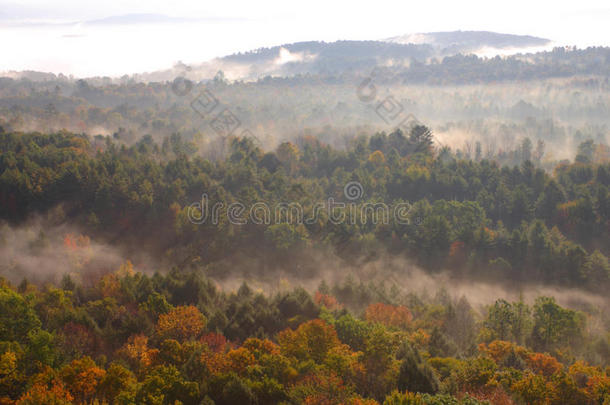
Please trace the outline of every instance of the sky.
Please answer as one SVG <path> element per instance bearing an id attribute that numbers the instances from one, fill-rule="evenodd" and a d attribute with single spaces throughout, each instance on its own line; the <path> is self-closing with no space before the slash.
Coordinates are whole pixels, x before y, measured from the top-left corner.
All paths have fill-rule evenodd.
<path id="1" fill-rule="evenodd" d="M 466 30 L 481 30 L 538 36 L 550 39 L 557 45 L 574 45 L 581 47 L 596 45 L 610 46 L 610 4 L 606 1 L 591 0 L 569 1 L 545 1 L 517 0 L 497 2 L 474 0 L 448 1 L 390 1 L 386 0 L 364 1 L 342 1 L 314 0 L 295 2 L 274 0 L 268 1 L 200 1 L 174 0 L 170 1 L 60 0 L 28 0 L 12 1 L 0 0 L 0 45 L 3 55 L 0 59 L 0 72 L 15 70 L 33 70 L 73 75 L 77 77 L 110 76 L 146 72 L 169 68 L 179 61 L 189 64 L 202 62 L 232 53 L 299 41 L 372 40 L 419 32 Z M 164 17 L 148 17 L 146 22 L 115 18 L 133 14 L 152 14 Z"/>

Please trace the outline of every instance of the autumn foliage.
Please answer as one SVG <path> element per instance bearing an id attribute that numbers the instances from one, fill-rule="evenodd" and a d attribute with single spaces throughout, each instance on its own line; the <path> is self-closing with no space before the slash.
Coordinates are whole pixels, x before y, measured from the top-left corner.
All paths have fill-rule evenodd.
<path id="1" fill-rule="evenodd" d="M 359 318 L 335 303 L 330 294 L 309 295 L 302 289 L 270 299 L 244 285 L 234 294 L 201 295 L 206 289 L 205 278 L 176 272 L 150 279 L 129 267 L 101 277 L 97 284 L 77 293 L 74 284 L 64 283 L 71 289 L 23 287 L 19 293 L 8 284 L 0 284 L 0 306 L 5 309 L 0 318 L 0 405 L 193 404 L 207 403 L 230 404 L 337 404 L 368 405 L 421 404 L 482 405 L 486 404 L 603 405 L 609 400 L 610 382 L 608 368 L 581 360 L 573 361 L 559 350 L 544 353 L 512 340 L 489 340 L 488 328 L 505 329 L 518 321 L 511 307 L 528 314 L 528 305 L 498 301 L 482 326 L 480 337 L 471 336 L 462 352 L 452 332 L 469 320 L 470 308 L 462 300 L 455 302 L 443 297 L 436 302 L 413 301 L 416 317 L 402 304 L 369 303 Z M 548 298 L 535 301 L 530 338 L 534 340 L 536 328 L 554 327 L 554 341 L 563 342 L 561 333 L 574 333 L 572 329 L 558 329 L 575 315 Z M 185 286 L 197 285 L 191 296 Z M 191 303 L 184 305 L 185 297 L 191 297 Z M 563 343 L 565 352 L 572 347 Z M 507 316 L 501 323 L 498 316 Z"/>
<path id="2" fill-rule="evenodd" d="M 194 306 L 183 306 L 177 307 L 168 313 L 160 315 L 156 327 L 156 331 L 159 337 L 163 339 L 172 338 L 181 341 L 189 339 L 195 339 L 199 337 L 203 331 L 207 321 L 203 314 Z"/>
<path id="3" fill-rule="evenodd" d="M 410 324 L 413 318 L 409 309 L 403 306 L 397 306 L 380 303 L 370 305 L 366 310 L 365 317 L 369 322 L 377 322 L 389 327 L 400 328 L 407 328 Z"/>

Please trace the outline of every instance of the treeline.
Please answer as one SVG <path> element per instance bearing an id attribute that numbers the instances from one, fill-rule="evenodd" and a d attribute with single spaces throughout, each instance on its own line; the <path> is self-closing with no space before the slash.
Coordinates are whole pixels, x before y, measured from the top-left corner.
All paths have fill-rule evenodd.
<path id="1" fill-rule="evenodd" d="M 377 67 L 384 64 L 370 57 L 364 67 L 329 75 L 308 74 L 300 75 L 285 74 L 249 82 L 228 82 L 220 72 L 214 80 L 199 80 L 193 70 L 179 69 L 168 80 L 144 82 L 136 77 L 119 79 L 97 78 L 75 80 L 59 77 L 46 80 L 0 78 L 0 124 L 7 132 L 26 131 L 54 132 L 64 128 L 77 133 L 112 135 L 129 144 L 136 142 L 144 134 L 151 134 L 158 142 L 175 132 L 195 141 L 206 132 L 213 133 L 208 123 L 224 108 L 228 108 L 243 125 L 238 134 L 245 128 L 257 133 L 265 145 L 276 145 L 276 140 L 293 140 L 300 133 L 310 130 L 325 137 L 327 143 L 340 146 L 346 134 L 390 128 L 400 123 L 378 115 L 380 102 L 391 96 L 405 111 L 434 126 L 437 131 L 444 130 L 457 132 L 450 139 L 462 138 L 466 132 L 469 137 L 496 144 L 496 149 L 510 149 L 510 140 L 527 136 L 536 141 L 541 140 L 560 151 L 580 142 L 580 133 L 599 142 L 608 138 L 608 48 L 592 48 L 584 50 L 568 50 L 559 48 L 551 52 L 490 59 L 459 55 L 428 63 L 414 61 L 407 67 L 395 63 L 392 67 Z M 204 91 L 219 102 L 218 110 L 203 117 L 192 108 L 191 103 Z M 354 95 L 363 90 L 362 84 L 374 86 L 377 98 L 367 104 Z M 184 74 L 192 81 L 192 86 L 181 90 L 173 77 Z M 350 59 L 342 54 L 338 59 Z M 438 86 L 445 83 L 457 86 Z M 483 89 L 478 83 L 487 83 Z"/>
<path id="2" fill-rule="evenodd" d="M 401 293 L 396 286 L 357 283 L 350 278 L 331 287 L 322 283 L 313 297 L 301 288 L 283 290 L 265 296 L 244 284 L 235 292 L 220 291 L 199 271 L 190 272 L 175 268 L 165 274 L 148 276 L 135 271 L 128 261 L 119 269 L 82 285 L 66 274 L 59 285 L 36 286 L 25 280 L 15 287 L 0 278 L 0 400 L 2 404 L 256 404 L 427 404 L 431 405 L 526 404 L 606 404 L 610 399 L 610 341 L 608 335 L 596 336 L 588 332 L 588 315 L 561 307 L 551 297 L 539 297 L 533 305 L 498 300 L 479 316 L 464 297 L 456 301 L 441 290 L 433 297 Z M 352 312 L 345 308 L 350 302 L 358 304 Z"/>
<path id="3" fill-rule="evenodd" d="M 294 44 L 292 51 L 319 53 L 313 61 L 288 64 L 272 74 L 276 79 L 269 76 L 258 80 L 269 83 L 278 82 L 295 84 L 317 80 L 327 84 L 348 83 L 358 83 L 366 75 L 374 71 L 376 81 L 380 80 L 387 84 L 416 84 L 449 85 L 476 84 L 519 81 L 527 81 L 584 76 L 594 77 L 588 85 L 595 85 L 598 79 L 604 87 L 608 85 L 610 47 L 589 47 L 585 49 L 578 49 L 574 47 L 556 47 L 550 51 L 518 54 L 509 56 L 481 57 L 463 52 L 446 56 L 430 53 L 432 48 L 427 45 L 403 45 L 373 42 L 340 41 L 329 44 L 304 43 Z M 257 52 L 223 58 L 228 61 L 240 61 L 245 64 L 261 59 L 273 60 L 277 57 L 278 47 Z M 383 63 L 390 60 L 394 63 Z M 406 63 L 395 63 L 402 60 Z"/>
<path id="4" fill-rule="evenodd" d="M 129 148 L 106 138 L 61 133 L 49 135 L 12 133 L 0 134 L 0 218 L 17 225 L 36 212 L 87 227 L 88 235 L 117 244 L 124 243 L 171 263 L 202 263 L 221 274 L 228 271 L 226 259 L 241 255 L 259 271 L 295 265 L 305 274 L 315 274 L 316 264 L 310 253 L 315 250 L 331 252 L 349 263 L 362 263 L 389 254 L 402 255 L 429 270 L 445 269 L 482 278 L 505 279 L 585 287 L 605 291 L 609 282 L 610 165 L 591 163 L 592 143 L 583 143 L 575 163 L 558 165 L 551 175 L 528 161 L 519 167 L 500 167 L 494 161 L 461 159 L 448 148 L 435 151 L 431 132 L 424 126 L 416 126 L 407 135 L 399 131 L 356 139 L 346 151 L 336 150 L 312 137 L 301 137 L 297 143 L 283 143 L 274 152 L 263 152 L 251 138 L 236 138 L 226 141 L 226 158 L 215 163 L 197 156 L 197 147 L 174 134 L 159 145 L 147 136 Z M 227 220 L 227 207 L 234 202 L 249 208 L 262 201 L 272 208 L 286 202 L 300 205 L 306 222 L 284 215 L 265 224 L 248 221 L 248 208 L 239 214 L 244 225 Z M 205 193 L 210 208 L 222 202 L 219 220 L 196 224 L 192 219 L 194 203 L 201 203 Z M 365 207 L 381 203 L 391 207 L 409 203 L 411 207 L 402 219 L 390 214 L 386 222 Z M 356 210 L 346 210 L 343 221 L 332 220 L 327 210 L 316 210 L 316 205 L 330 200 L 353 205 Z M 354 201 L 346 196 L 344 188 L 350 181 L 360 184 L 364 195 Z"/>
<path id="5" fill-rule="evenodd" d="M 486 83 L 500 81 L 523 80 L 538 80 L 556 77 L 568 77 L 578 75 L 598 75 L 605 79 L 606 84 L 608 79 L 608 64 L 610 53 L 610 49 L 602 47 L 591 47 L 584 49 L 573 49 L 562 47 L 556 47 L 552 51 L 515 55 L 507 57 L 482 58 L 474 55 L 459 55 L 444 57 L 440 63 L 418 63 L 412 64 L 402 72 L 396 72 L 398 77 L 410 83 L 449 84 Z"/>

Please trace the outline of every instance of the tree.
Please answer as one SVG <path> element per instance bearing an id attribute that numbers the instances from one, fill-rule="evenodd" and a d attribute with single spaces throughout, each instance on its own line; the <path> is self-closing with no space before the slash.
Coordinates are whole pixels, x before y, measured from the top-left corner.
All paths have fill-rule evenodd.
<path id="1" fill-rule="evenodd" d="M 36 314 L 33 308 L 22 296 L 5 286 L 0 285 L 0 341 L 16 341 L 24 343 L 27 341 L 28 333 L 33 330 L 41 327 L 41 323 Z"/>
<path id="2" fill-rule="evenodd" d="M 544 150 L 545 148 L 545 144 L 544 140 L 540 139 L 539 138 L 536 145 L 536 149 L 533 156 L 536 162 L 540 163 L 545 152 Z"/>
<path id="3" fill-rule="evenodd" d="M 525 138 L 524 138 L 521 144 L 521 156 L 522 162 L 530 161 L 532 158 L 532 152 L 533 146 L 531 140 L 527 137 Z"/>
<path id="4" fill-rule="evenodd" d="M 560 371 L 563 367 L 554 357 L 541 353 L 534 353 L 526 357 L 526 362 L 529 368 L 534 372 L 542 375 L 546 377 L 550 377 L 554 374 Z"/>
<path id="5" fill-rule="evenodd" d="M 482 149 L 480 141 L 477 141 L 475 144 L 475 161 L 480 161 L 482 157 Z"/>
<path id="6" fill-rule="evenodd" d="M 60 373 L 62 379 L 66 384 L 67 388 L 77 401 L 82 402 L 88 402 L 92 400 L 96 393 L 98 385 L 104 377 L 106 373 L 103 369 L 98 367 L 90 357 L 86 356 L 79 359 L 73 360 L 70 364 L 63 367 Z"/>
<path id="7" fill-rule="evenodd" d="M 377 322 L 389 327 L 406 329 L 410 324 L 413 317 L 410 311 L 405 306 L 396 306 L 379 303 L 369 305 L 365 312 L 365 317 L 368 322 Z"/>
<path id="8" fill-rule="evenodd" d="M 276 155 L 278 159 L 281 163 L 286 169 L 288 174 L 293 174 L 298 167 L 299 160 L 301 153 L 297 146 L 290 142 L 282 142 L 278 147 L 276 151 Z"/>
<path id="9" fill-rule="evenodd" d="M 448 309 L 444 326 L 445 331 L 453 340 L 462 353 L 466 354 L 470 354 L 475 351 L 476 326 L 472 308 L 464 295 L 458 300 L 457 304 L 450 304 Z"/>
<path id="10" fill-rule="evenodd" d="M 370 330 L 370 326 L 368 323 L 355 318 L 348 313 L 348 314 L 343 315 L 336 320 L 334 324 L 338 337 L 342 342 L 347 344 L 355 351 L 364 351 L 366 339 Z"/>
<path id="11" fill-rule="evenodd" d="M 199 404 L 199 389 L 198 384 L 194 382 L 186 381 L 178 370 L 172 365 L 168 366 L 162 365 L 154 368 L 144 379 L 137 392 L 135 399 L 138 404 L 154 405 L 158 404 L 169 405 L 177 402 L 186 405 L 195 405 Z"/>
<path id="12" fill-rule="evenodd" d="M 520 301 L 512 303 L 512 333 L 513 337 L 518 344 L 524 344 L 526 336 L 528 336 L 531 331 L 532 325 L 531 311 L 528 305 L 524 303 L 522 297 L 520 297 Z"/>
<path id="13" fill-rule="evenodd" d="M 70 393 L 62 382 L 57 379 L 53 379 L 50 383 L 42 382 L 37 382 L 26 392 L 22 395 L 16 403 L 18 405 L 72 405 L 74 397 Z"/>
<path id="14" fill-rule="evenodd" d="M 536 405 L 544 405 L 548 404 L 552 392 L 552 388 L 542 376 L 530 373 L 527 373 L 524 377 L 512 385 L 511 389 L 527 404 Z"/>
<path id="15" fill-rule="evenodd" d="M 457 348 L 454 342 L 449 339 L 441 330 L 437 325 L 432 330 L 430 335 L 429 346 L 429 351 L 431 356 L 436 357 L 448 357 L 453 355 L 457 352 Z"/>
<path id="16" fill-rule="evenodd" d="M 368 161 L 372 163 L 375 166 L 380 166 L 384 164 L 385 164 L 386 160 L 384 155 L 382 151 L 378 150 L 376 150 L 369 155 Z"/>
<path id="17" fill-rule="evenodd" d="M 368 395 L 378 400 L 382 400 L 389 390 L 396 384 L 397 368 L 398 365 L 394 357 L 397 348 L 392 335 L 381 324 L 376 324 L 371 330 L 366 339 L 362 362 L 366 371 L 366 383 L 363 388 Z"/>
<path id="18" fill-rule="evenodd" d="M 108 368 L 105 374 L 100 381 L 98 391 L 107 402 L 112 403 L 118 397 L 121 392 L 135 390 L 135 384 L 137 383 L 137 379 L 132 372 L 121 365 L 117 363 L 112 363 Z"/>
<path id="19" fill-rule="evenodd" d="M 491 381 L 494 376 L 497 366 L 495 362 L 489 358 L 485 357 L 479 357 L 477 358 L 467 360 L 457 371 L 456 378 L 459 389 L 464 391 L 482 389 Z"/>
<path id="20" fill-rule="evenodd" d="M 142 373 L 150 367 L 155 361 L 158 355 L 159 351 L 158 349 L 151 349 L 148 345 L 148 337 L 143 335 L 135 335 L 130 337 L 128 341 L 121 350 L 121 352 L 130 364 L 134 371 Z"/>
<path id="21" fill-rule="evenodd" d="M 607 223 L 610 222 L 610 192 L 606 186 L 601 186 L 598 188 L 597 199 L 597 211 L 603 222 Z"/>
<path id="22" fill-rule="evenodd" d="M 322 363 L 331 349 L 341 345 L 334 328 L 322 320 L 317 319 L 301 324 L 296 330 L 286 329 L 278 334 L 277 339 L 283 354 L 294 357 L 300 360 L 312 359 L 317 363 Z"/>
<path id="23" fill-rule="evenodd" d="M 56 339 L 55 335 L 44 330 L 40 329 L 33 329 L 28 334 L 28 342 L 26 356 L 28 366 L 27 368 L 28 372 L 41 371 L 40 369 L 46 366 L 51 367 L 55 366 L 60 357 L 56 345 Z"/>
<path id="24" fill-rule="evenodd" d="M 349 403 L 349 399 L 353 394 L 349 386 L 346 385 L 342 378 L 331 372 L 319 372 L 321 373 L 311 374 L 305 377 L 303 381 L 292 389 L 289 395 L 294 403 L 311 404 L 320 404 L 337 405 Z"/>
<path id="25" fill-rule="evenodd" d="M 256 397 L 251 388 L 240 378 L 234 374 L 230 374 L 229 380 L 225 382 L 222 388 L 220 395 L 215 397 L 217 404 L 222 405 L 242 404 L 247 405 L 252 404 L 256 404 Z"/>
<path id="26" fill-rule="evenodd" d="M 607 257 L 602 254 L 599 250 L 596 250 L 588 256 L 585 263 L 581 268 L 581 276 L 585 281 L 587 283 L 592 286 L 602 286 L 606 285 L 610 279 L 610 264 Z"/>
<path id="27" fill-rule="evenodd" d="M 304 246 L 308 239 L 307 231 L 303 224 L 295 224 L 283 222 L 271 225 L 265 230 L 265 237 L 278 252 L 287 252 L 292 248 Z M 292 221 L 300 221 L 303 219 L 299 218 Z"/>
<path id="28" fill-rule="evenodd" d="M 545 219 L 547 223 L 553 219 L 557 210 L 557 206 L 565 201 L 565 196 L 563 191 L 559 185 L 555 180 L 551 180 L 546 184 L 542 194 L 537 201 L 535 209 L 537 217 Z"/>
<path id="29" fill-rule="evenodd" d="M 445 217 L 437 215 L 430 215 L 423 218 L 422 224 L 417 227 L 413 240 L 414 248 L 425 260 L 429 260 L 435 262 L 441 261 L 448 254 L 451 241 L 451 228 L 449 223 Z"/>
<path id="30" fill-rule="evenodd" d="M 194 306 L 180 306 L 176 307 L 167 313 L 159 316 L 156 327 L 157 335 L 162 339 L 174 339 L 181 341 L 198 338 L 204 330 L 207 320 L 203 314 Z"/>
<path id="31" fill-rule="evenodd" d="M 406 392 L 401 392 L 397 390 L 393 390 L 384 400 L 383 405 L 425 405 L 426 403 L 422 397 L 422 396 L 416 393 Z"/>
<path id="32" fill-rule="evenodd" d="M 401 362 L 397 386 L 402 391 L 408 391 L 420 393 L 426 393 L 435 394 L 439 389 L 439 382 L 432 367 L 429 366 L 427 362 L 422 359 L 418 351 L 407 342 L 401 347 L 401 351 L 398 358 L 402 357 L 402 364 Z"/>
<path id="33" fill-rule="evenodd" d="M 7 350 L 0 355 L 0 403 L 5 404 L 5 403 L 10 404 L 13 400 L 17 398 L 22 390 L 22 387 L 25 381 L 25 375 L 20 369 L 18 362 L 18 357 L 16 352 L 11 350 Z"/>
<path id="34" fill-rule="evenodd" d="M 415 153 L 431 154 L 433 145 L 433 136 L 431 130 L 427 127 L 423 125 L 415 125 L 411 130 L 409 136 L 409 142 L 411 146 L 411 150 Z"/>
<path id="35" fill-rule="evenodd" d="M 510 212 L 510 223 L 516 226 L 522 221 L 527 221 L 531 219 L 532 210 L 532 206 L 529 199 L 527 189 L 524 185 L 519 185 L 512 194 L 509 208 Z"/>
<path id="36" fill-rule="evenodd" d="M 504 340 L 508 340 L 512 338 L 513 313 L 511 304 L 503 299 L 498 299 L 493 305 L 488 308 L 487 318 L 485 321 L 485 327 L 493 331 L 495 339 Z"/>
<path id="37" fill-rule="evenodd" d="M 575 311 L 563 308 L 556 304 L 555 299 L 550 297 L 540 297 L 536 299 L 534 307 L 534 324 L 532 334 L 532 338 L 534 347 L 542 350 L 549 350 L 557 345 L 566 343 L 572 339 L 578 339 L 582 332 L 582 321 Z"/>
<path id="38" fill-rule="evenodd" d="M 593 162 L 593 158 L 595 150 L 595 145 L 593 140 L 589 139 L 579 144 L 577 154 L 575 160 L 576 162 L 585 164 Z"/>

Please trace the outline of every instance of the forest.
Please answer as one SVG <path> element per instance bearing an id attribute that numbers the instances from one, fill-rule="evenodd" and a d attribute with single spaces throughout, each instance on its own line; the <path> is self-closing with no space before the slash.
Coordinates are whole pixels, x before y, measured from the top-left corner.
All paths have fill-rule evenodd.
<path id="1" fill-rule="evenodd" d="M 352 136 L 340 148 L 308 133 L 297 134 L 269 149 L 253 136 L 233 136 L 217 139 L 218 154 L 212 159 L 200 137 L 190 134 L 148 135 L 127 139 L 120 133 L 96 136 L 62 130 L 45 133 L 17 130 L 14 123 L 0 127 L 0 276 L 0 404 L 605 404 L 610 404 L 610 322 L 607 292 L 610 285 L 610 163 L 608 147 L 601 139 L 582 135 L 571 159 L 544 162 L 545 143 L 524 137 L 509 150 L 488 154 L 480 141 L 462 149 L 439 144 L 432 129 L 419 123 L 403 128 Z M 301 207 L 305 222 L 283 210 L 270 221 L 252 221 L 245 210 L 235 213 L 228 209 L 235 203 L 273 207 L 290 202 Z M 332 211 L 316 211 L 316 203 L 332 200 L 350 207 L 337 222 Z M 407 207 L 402 216 L 380 221 L 374 207 L 381 203 L 391 207 Z M 193 221 L 204 213 L 203 195 L 211 206 L 219 206 L 219 221 Z M 459 284 L 471 287 L 480 282 L 489 295 L 480 298 L 471 289 L 457 295 Z M 357 197 L 347 193 L 347 184 L 361 186 Z M 431 283 L 417 284 L 427 276 Z"/>
<path id="2" fill-rule="evenodd" d="M 550 173 L 560 162 L 574 159 L 579 144 L 591 139 L 597 144 L 610 144 L 608 48 L 571 49 L 560 48 L 547 52 L 491 59 L 460 55 L 449 56 L 437 61 L 414 60 L 406 65 L 401 63 L 384 64 L 372 57 L 361 63 L 357 62 L 382 45 L 367 45 L 363 51 L 351 44 L 337 43 L 318 46 L 328 50 L 314 62 L 326 66 L 324 55 L 329 54 L 337 59 L 356 58 L 358 67 L 342 70 L 338 73 L 309 71 L 288 76 L 268 75 L 249 80 L 239 79 L 238 68 L 214 66 L 213 79 L 200 79 L 196 65 L 176 64 L 172 71 L 172 80 L 148 81 L 145 76 L 135 75 L 118 78 L 102 77 L 81 79 L 25 72 L 14 78 L 0 77 L 0 125 L 8 132 L 30 132 L 53 133 L 65 129 L 70 132 L 113 137 L 130 146 L 149 134 L 159 144 L 174 133 L 180 133 L 185 140 L 196 144 L 204 157 L 214 161 L 223 156 L 212 123 L 221 111 L 229 111 L 241 125 L 229 135 L 256 137 L 262 150 L 274 150 L 284 141 L 295 143 L 304 136 L 313 136 L 336 149 L 345 150 L 355 138 L 383 131 L 390 134 L 410 115 L 434 131 L 437 144 L 450 146 L 466 158 L 476 158 L 476 143 L 480 143 L 481 155 L 502 165 L 519 166 L 525 161 L 517 151 L 524 139 L 529 138 L 535 148 L 542 142 L 539 159 L 543 168 Z M 208 98 L 218 106 L 212 111 L 198 111 L 193 107 L 201 97 Z M 244 58 L 267 55 L 272 50 L 262 50 Z M 317 52 L 322 52 L 316 45 L 300 44 Z M 402 113 L 390 112 L 392 105 Z"/>
<path id="3" fill-rule="evenodd" d="M 0 0 L 0 309 L 0 405 L 610 405 L 610 8 L 600 0 L 546 2 L 425 1 L 278 1 Z"/>

